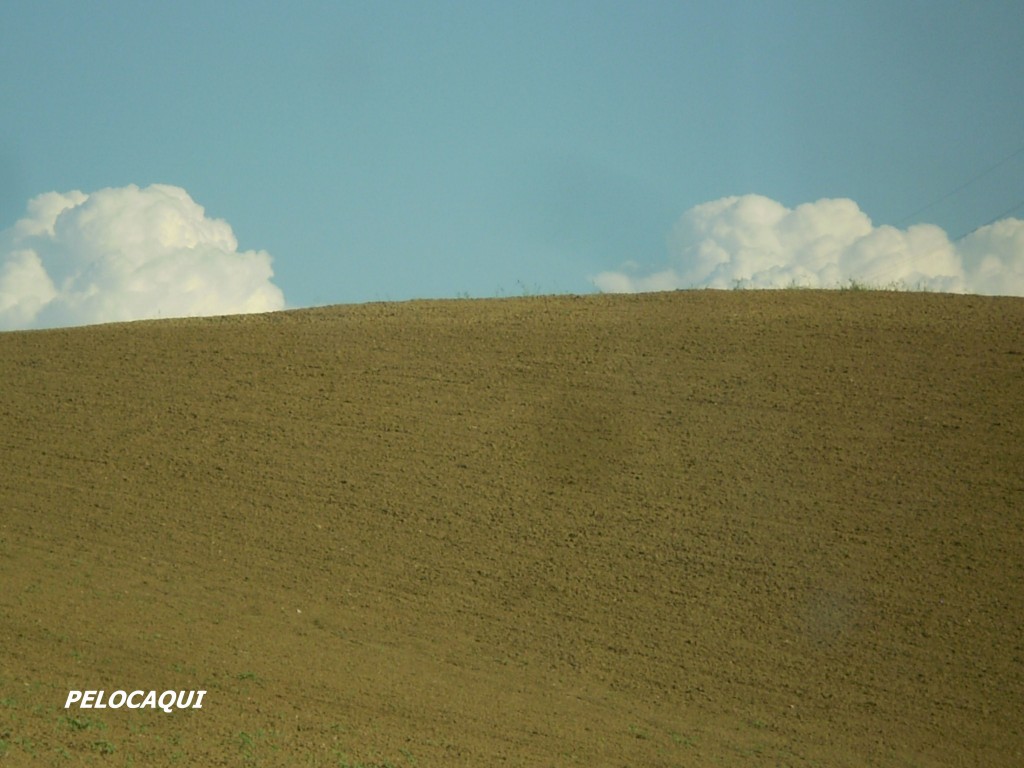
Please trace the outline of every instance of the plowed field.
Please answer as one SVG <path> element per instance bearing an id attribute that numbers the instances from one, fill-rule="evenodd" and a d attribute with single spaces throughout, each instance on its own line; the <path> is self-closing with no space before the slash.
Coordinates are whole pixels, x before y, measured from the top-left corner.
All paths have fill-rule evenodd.
<path id="1" fill-rule="evenodd" d="M 1024 299 L 856 291 L 690 292 L 664 294 L 383 303 L 236 317 L 162 321 L 0 334 L 0 765 L 237 766 L 1024 766 Z M 76 690 L 207 690 L 201 710 L 65 709 L 68 692 Z"/>

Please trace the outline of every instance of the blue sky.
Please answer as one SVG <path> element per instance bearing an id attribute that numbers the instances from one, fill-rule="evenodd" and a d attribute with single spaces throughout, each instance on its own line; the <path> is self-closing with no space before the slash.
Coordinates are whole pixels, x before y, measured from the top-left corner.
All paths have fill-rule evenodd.
<path id="1" fill-rule="evenodd" d="M 789 209 L 824 198 L 852 200 L 873 226 L 935 224 L 952 240 L 1001 215 L 1024 216 L 1024 3 L 1010 2 L 478 2 L 62 2 L 7 0 L 0 9 L 0 229 L 12 227 L 37 195 L 161 184 L 182 188 L 206 215 L 229 223 L 241 251 L 267 252 L 288 306 L 463 295 L 482 296 L 595 291 L 594 275 L 627 269 L 651 274 L 671 263 L 672 235 L 687 210 L 730 196 L 758 195 Z"/>

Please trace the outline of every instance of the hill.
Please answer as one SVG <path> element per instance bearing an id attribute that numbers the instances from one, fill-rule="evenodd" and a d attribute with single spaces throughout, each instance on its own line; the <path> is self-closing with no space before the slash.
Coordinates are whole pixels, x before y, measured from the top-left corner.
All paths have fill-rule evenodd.
<path id="1" fill-rule="evenodd" d="M 663 294 L 383 303 L 232 317 L 162 321 L 0 334 L 0 765 L 517 766 L 1017 766 L 1024 758 L 1024 303 L 1021 299 L 855 291 L 693 292 Z M 64 708 L 69 690 L 207 690 L 200 710 Z"/>

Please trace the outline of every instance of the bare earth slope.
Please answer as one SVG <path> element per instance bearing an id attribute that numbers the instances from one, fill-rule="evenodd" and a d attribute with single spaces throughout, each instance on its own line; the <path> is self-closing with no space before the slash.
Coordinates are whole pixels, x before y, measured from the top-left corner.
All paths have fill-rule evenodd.
<path id="1" fill-rule="evenodd" d="M 139 323 L 0 335 L 0 765 L 517 766 L 1019 766 L 1024 755 L 1024 300 L 869 292 L 697 292 L 667 294 L 371 304 L 253 316 Z M 63 709 L 70 689 L 208 690 L 202 709 L 181 711 Z"/>

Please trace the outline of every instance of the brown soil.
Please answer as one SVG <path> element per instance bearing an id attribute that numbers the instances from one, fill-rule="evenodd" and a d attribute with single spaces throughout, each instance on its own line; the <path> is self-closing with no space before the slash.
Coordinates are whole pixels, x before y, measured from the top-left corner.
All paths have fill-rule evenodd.
<path id="1" fill-rule="evenodd" d="M 371 304 L 238 317 L 149 322 L 0 335 L 0 764 L 151 766 L 1019 766 L 1024 754 L 1024 300 L 902 293 L 693 291 L 664 294 Z M 201 711 L 64 709 L 71 689 L 208 690 Z"/>

